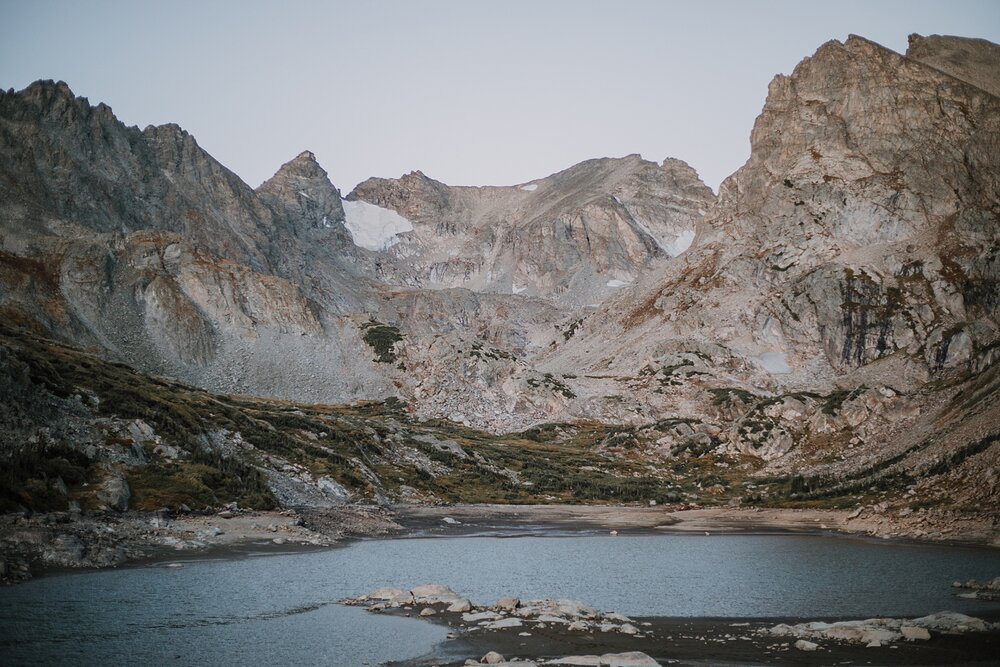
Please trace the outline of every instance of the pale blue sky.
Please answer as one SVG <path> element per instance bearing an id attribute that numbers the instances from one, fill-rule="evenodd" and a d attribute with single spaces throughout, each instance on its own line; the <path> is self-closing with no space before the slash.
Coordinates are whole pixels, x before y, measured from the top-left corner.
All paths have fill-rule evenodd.
<path id="1" fill-rule="evenodd" d="M 978 36 L 1000 43 L 1000 1 L 896 1 L 644 2 L 524 1 L 221 2 L 193 1 L 147 2 L 0 0 L 0 87 L 21 89 L 37 78 L 65 79 L 77 95 L 108 103 L 125 123 L 140 125 L 176 122 L 192 133 L 209 152 L 254 187 L 303 149 L 311 149 L 344 193 L 369 175 L 394 177 L 416 169 L 450 184 L 514 184 L 543 176 L 588 158 L 639 152 L 649 160 L 677 157 L 693 165 L 713 189 L 748 158 L 750 128 L 764 101 L 769 80 L 777 73 L 786 73 L 824 42 L 856 33 L 903 52 L 909 32 Z"/>

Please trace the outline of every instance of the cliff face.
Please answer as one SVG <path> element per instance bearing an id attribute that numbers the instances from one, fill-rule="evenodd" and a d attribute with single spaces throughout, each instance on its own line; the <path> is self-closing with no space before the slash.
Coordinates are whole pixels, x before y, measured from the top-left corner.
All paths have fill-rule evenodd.
<path id="1" fill-rule="evenodd" d="M 986 91 L 854 36 L 844 44 L 831 42 L 800 64 L 791 76 L 774 78 L 764 110 L 754 126 L 750 161 L 722 185 L 719 202 L 703 221 L 694 247 L 682 258 L 606 308 L 621 313 L 611 325 L 628 334 L 641 329 L 638 344 L 687 337 L 723 345 L 746 360 L 766 354 L 783 356 L 781 374 L 785 383 L 827 378 L 897 355 L 927 372 L 967 360 L 973 349 L 986 349 L 996 337 L 997 247 L 997 190 L 1000 168 L 998 99 Z M 649 321 L 657 321 L 655 334 L 645 330 Z"/>
<path id="2" fill-rule="evenodd" d="M 927 65 L 939 47 L 949 53 L 967 53 L 970 46 L 952 37 L 922 44 L 921 59 L 902 56 L 859 37 L 830 43 L 771 84 L 767 102 L 753 129 L 751 159 L 721 186 L 719 200 L 701 222 L 694 245 L 685 255 L 605 304 L 540 364 L 544 370 L 605 376 L 603 387 L 569 384 L 592 412 L 692 416 L 715 425 L 712 435 L 726 447 L 771 461 L 774 470 L 802 469 L 848 471 L 860 480 L 922 469 L 950 456 L 953 447 L 993 434 L 999 413 L 994 377 L 998 346 L 1000 252 L 1000 98 L 973 84 L 986 71 L 979 60 L 947 58 L 951 72 Z M 979 397 L 965 412 L 954 403 L 964 390 Z M 817 465 L 821 456 L 840 456 L 844 463 Z M 965 472 L 973 477 L 988 467 L 971 466 Z M 678 447 L 676 435 L 664 439 L 664 446 Z M 996 503 L 995 482 L 990 483 L 990 502 Z M 974 44 L 976 54 L 994 53 Z"/>

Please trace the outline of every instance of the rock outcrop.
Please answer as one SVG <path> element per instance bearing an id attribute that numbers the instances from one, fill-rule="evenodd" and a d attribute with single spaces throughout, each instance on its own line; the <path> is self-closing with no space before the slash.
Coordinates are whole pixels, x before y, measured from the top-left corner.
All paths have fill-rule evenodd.
<path id="1" fill-rule="evenodd" d="M 592 304 L 629 283 L 659 260 L 680 254 L 691 243 L 697 222 L 714 201 L 714 196 L 687 164 L 671 158 L 659 165 L 632 154 L 624 158 L 589 160 L 557 174 L 514 187 L 451 187 L 415 171 L 398 179 L 370 179 L 357 186 L 347 197 L 393 210 L 412 222 L 415 228 L 390 253 L 401 265 L 384 278 L 392 282 L 429 287 L 464 287 L 477 291 L 538 296 L 576 307 Z"/>

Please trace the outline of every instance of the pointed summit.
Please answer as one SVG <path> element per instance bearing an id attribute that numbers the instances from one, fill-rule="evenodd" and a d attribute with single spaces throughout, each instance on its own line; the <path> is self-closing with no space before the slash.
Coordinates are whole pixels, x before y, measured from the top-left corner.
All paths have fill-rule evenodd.
<path id="1" fill-rule="evenodd" d="M 328 174 L 320 165 L 311 151 L 306 150 L 281 166 L 275 174 L 255 190 L 264 199 L 285 209 L 312 227 L 331 227 L 344 221 L 344 213 L 339 190 L 329 181 Z"/>
<path id="2" fill-rule="evenodd" d="M 325 181 L 329 183 L 327 173 L 319 164 L 314 153 L 305 149 L 294 158 L 281 166 L 272 178 L 267 181 L 262 187 L 278 179 L 291 177 L 296 178 L 314 179 L 318 181 Z"/>

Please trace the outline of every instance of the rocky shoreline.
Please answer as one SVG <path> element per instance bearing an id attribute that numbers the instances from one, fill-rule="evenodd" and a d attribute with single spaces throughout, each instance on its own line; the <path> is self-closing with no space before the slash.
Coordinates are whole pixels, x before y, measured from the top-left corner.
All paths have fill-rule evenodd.
<path id="1" fill-rule="evenodd" d="M 467 664 L 637 666 L 705 663 L 829 664 L 833 662 L 875 662 L 879 664 L 963 664 L 983 662 L 1000 653 L 1000 609 L 977 618 L 945 611 L 913 619 L 723 619 L 636 617 L 595 609 L 579 601 L 503 599 L 483 605 L 438 584 L 404 588 L 384 588 L 342 603 L 367 607 L 370 612 L 414 617 L 449 627 L 448 639 L 430 654 L 398 665 L 405 667 Z M 156 563 L 179 567 L 185 559 L 226 558 L 332 547 L 352 537 L 391 535 L 410 537 L 438 536 L 609 533 L 628 534 L 695 533 L 791 533 L 846 532 L 866 524 L 862 512 L 774 509 L 744 510 L 728 508 L 690 509 L 626 506 L 405 506 L 392 509 L 346 505 L 339 508 L 261 512 L 230 507 L 211 513 L 60 513 L 0 516 L 0 571 L 6 583 L 17 583 L 38 574 L 70 570 Z M 955 595 L 994 600 L 1000 578 L 986 582 L 954 582 Z M 969 531 L 957 535 L 980 545 L 996 545 L 981 532 Z M 863 527 L 854 534 L 870 535 Z"/>
<path id="2" fill-rule="evenodd" d="M 655 534 L 664 533 L 833 533 L 922 542 L 965 544 L 1000 547 L 1000 518 L 990 513 L 960 513 L 944 511 L 930 511 L 900 516 L 878 505 L 858 507 L 851 511 L 822 509 L 665 506 L 585 505 L 507 505 L 485 504 L 444 506 L 412 505 L 394 507 L 394 519 L 410 532 L 468 534 L 508 527 L 531 528 L 548 532 L 592 530 Z"/>
<path id="3" fill-rule="evenodd" d="M 683 508 L 607 505 L 399 505 L 390 509 L 358 504 L 346 504 L 332 508 L 303 508 L 278 511 L 248 511 L 233 505 L 215 512 L 187 513 L 168 512 L 67 512 L 0 514 L 0 583 L 16 583 L 48 571 L 114 567 L 157 559 L 198 558 L 209 552 L 235 555 L 235 549 L 252 547 L 257 551 L 331 547 L 346 538 L 387 535 L 403 536 L 537 533 L 551 535 L 614 531 L 618 534 L 699 533 L 840 533 L 894 539 L 1000 546 L 995 516 L 943 515 L 915 524 L 870 507 L 855 511 L 758 508 Z M 980 598 L 992 594 L 990 590 L 972 591 Z M 914 532 L 913 525 L 937 528 Z"/>
<path id="4" fill-rule="evenodd" d="M 491 604 L 477 604 L 439 583 L 409 588 L 382 588 L 356 598 L 342 600 L 343 604 L 365 607 L 369 612 L 412 616 L 449 627 L 448 640 L 432 654 L 400 664 L 409 666 L 494 664 L 526 667 L 557 665 L 605 667 L 650 667 L 694 660 L 782 663 L 827 664 L 831 661 L 852 662 L 859 657 L 882 664 L 940 664 L 988 661 L 1000 645 L 1000 623 L 952 612 L 942 612 L 914 619 L 883 618 L 826 622 L 775 623 L 767 620 L 632 618 L 619 613 L 598 611 L 582 602 L 570 600 L 502 598 Z"/>
<path id="5" fill-rule="evenodd" d="M 78 513 L 14 514 L 0 515 L 0 583 L 19 583 L 39 574 L 77 569 L 97 569 L 162 560 L 182 560 L 215 555 L 232 558 L 249 549 L 256 553 L 294 549 L 329 548 L 348 537 L 381 535 L 400 530 L 387 511 L 375 507 L 346 505 L 340 508 L 321 508 L 274 511 L 249 511 L 231 507 L 212 513 L 131 512 L 119 513 Z"/>

